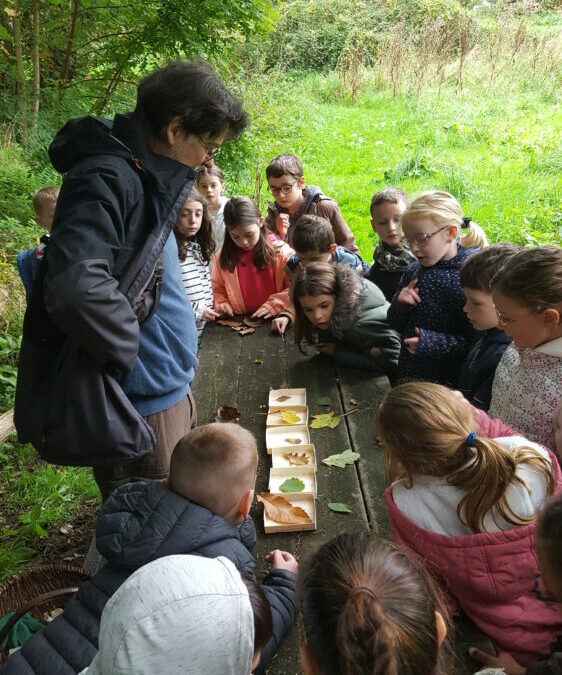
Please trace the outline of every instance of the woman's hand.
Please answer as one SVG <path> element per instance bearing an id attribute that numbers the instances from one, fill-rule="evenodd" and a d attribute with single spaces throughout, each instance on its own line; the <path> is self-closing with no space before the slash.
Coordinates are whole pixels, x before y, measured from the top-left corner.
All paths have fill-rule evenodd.
<path id="1" fill-rule="evenodd" d="M 404 343 L 410 355 L 415 355 L 416 352 L 419 346 L 420 339 L 419 334 L 420 336 L 419 328 L 415 327 L 415 337 L 405 338 Z"/>
<path id="2" fill-rule="evenodd" d="M 468 649 L 471 657 L 482 665 L 498 668 L 504 668 L 506 675 L 525 675 L 528 670 L 522 666 L 506 652 L 497 651 L 497 656 L 492 656 L 480 650 L 472 647 Z"/>
<path id="3" fill-rule="evenodd" d="M 317 343 L 315 346 L 316 350 L 319 352 L 329 356 L 333 356 L 335 351 L 335 344 L 333 343 Z"/>
<path id="4" fill-rule="evenodd" d="M 251 315 L 251 318 L 259 318 L 268 319 L 273 318 L 274 315 L 269 308 L 265 305 L 263 305 Z"/>
<path id="5" fill-rule="evenodd" d="M 271 328 L 272 332 L 276 332 L 280 335 L 284 335 L 286 329 L 290 323 L 289 317 L 285 316 L 280 316 L 273 319 Z"/>
<path id="6" fill-rule="evenodd" d="M 421 301 L 418 290 L 418 280 L 419 279 L 415 278 L 405 287 L 401 290 L 398 296 L 398 303 L 414 307 L 418 305 Z"/>
<path id="7" fill-rule="evenodd" d="M 225 302 L 226 303 L 220 303 L 215 305 L 214 310 L 218 316 L 233 316 L 234 314 L 233 310 L 230 304 Z"/>
<path id="8" fill-rule="evenodd" d="M 205 307 L 202 313 L 202 320 L 205 321 L 213 321 L 221 315 L 211 307 Z"/>

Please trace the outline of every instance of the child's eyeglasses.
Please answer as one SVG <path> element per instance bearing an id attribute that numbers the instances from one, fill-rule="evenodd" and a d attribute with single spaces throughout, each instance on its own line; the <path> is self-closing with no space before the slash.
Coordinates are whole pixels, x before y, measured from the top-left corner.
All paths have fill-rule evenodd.
<path id="1" fill-rule="evenodd" d="M 280 194 L 284 195 L 288 195 L 296 184 L 299 182 L 295 181 L 290 184 L 286 184 L 279 187 L 275 187 L 269 186 L 269 190 L 271 194 L 275 196 Z"/>
<path id="2" fill-rule="evenodd" d="M 430 234 L 423 234 L 417 235 L 412 238 L 402 237 L 401 242 L 411 247 L 413 243 L 422 248 L 426 246 L 431 238 L 440 232 L 451 226 L 449 225 L 445 225 L 434 232 Z"/>
<path id="3" fill-rule="evenodd" d="M 206 151 L 206 158 L 214 158 L 219 151 L 221 147 L 214 147 L 208 144 L 201 136 L 197 134 L 196 136 L 205 149 Z"/>
<path id="4" fill-rule="evenodd" d="M 541 573 L 540 571 L 535 575 L 534 586 L 534 594 L 537 599 L 542 602 L 546 604 L 555 604 L 556 600 L 552 596 L 543 594 L 539 586 L 539 582 L 541 578 Z"/>

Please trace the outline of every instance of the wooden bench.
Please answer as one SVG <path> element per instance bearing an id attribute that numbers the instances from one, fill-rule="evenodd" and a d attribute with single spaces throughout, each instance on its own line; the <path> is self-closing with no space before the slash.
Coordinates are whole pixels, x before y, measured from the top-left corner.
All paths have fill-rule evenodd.
<path id="1" fill-rule="evenodd" d="M 266 553 L 275 548 L 291 551 L 300 561 L 338 533 L 369 529 L 385 537 L 389 536 L 388 514 L 383 494 L 386 484 L 384 455 L 376 443 L 375 416 L 379 403 L 390 387 L 386 377 L 375 377 L 372 373 L 336 368 L 331 360 L 321 356 L 313 356 L 312 347 L 304 356 L 292 342 L 292 333 L 283 338 L 271 334 L 268 326 L 258 328 L 254 334 L 243 337 L 225 326 L 209 325 L 205 328 L 193 390 L 197 405 L 199 425 L 212 421 L 221 404 L 238 407 L 241 424 L 255 434 L 258 442 L 259 460 L 256 492 L 267 490 L 271 463 L 265 447 L 265 425 L 269 388 L 306 387 L 310 414 L 326 412 L 327 408 L 317 405 L 318 397 L 330 397 L 330 410 L 345 415 L 336 429 L 310 429 L 318 458 L 317 489 L 317 530 L 313 532 L 275 534 L 265 535 L 261 506 L 254 505 L 252 512 L 258 533 L 257 564 L 258 578 L 262 577 L 268 567 L 263 560 Z M 302 638 L 299 626 L 291 632 L 268 670 L 271 675 L 289 675 L 301 673 L 297 651 Z M 340 469 L 326 466 L 319 460 L 348 448 L 360 453 L 361 458 L 355 465 Z M 354 513 L 343 515 L 329 511 L 328 502 L 343 502 L 351 506 Z M 482 644 L 468 627 L 469 632 L 464 644 Z M 473 672 L 477 667 L 459 663 L 457 673 Z"/>

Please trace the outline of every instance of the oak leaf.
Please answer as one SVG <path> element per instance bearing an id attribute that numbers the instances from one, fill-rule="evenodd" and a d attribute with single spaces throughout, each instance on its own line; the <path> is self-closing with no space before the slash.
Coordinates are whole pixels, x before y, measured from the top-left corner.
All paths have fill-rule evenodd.
<path id="1" fill-rule="evenodd" d="M 295 506 L 285 498 L 279 495 L 272 495 L 271 493 L 263 492 L 257 495 L 257 500 L 263 504 L 267 517 L 274 522 L 293 525 L 308 524 L 312 522 L 309 515 L 301 507 Z"/>
<path id="2" fill-rule="evenodd" d="M 216 321 L 217 324 L 230 327 L 233 328 L 239 328 L 243 326 L 243 325 L 240 321 L 228 319 L 220 319 Z"/>
<path id="3" fill-rule="evenodd" d="M 360 453 L 354 452 L 350 449 L 347 449 L 341 453 L 332 455 L 322 460 L 323 463 L 329 466 L 333 466 L 341 468 L 345 468 L 346 465 L 352 465 L 360 457 Z"/>
<path id="4" fill-rule="evenodd" d="M 283 456 L 288 462 L 289 464 L 298 466 L 305 465 L 309 464 L 309 456 L 305 453 L 297 454 L 299 453 L 284 453 Z"/>
<path id="5" fill-rule="evenodd" d="M 244 336 L 255 333 L 255 328 L 247 327 L 243 328 L 237 329 L 239 333 L 240 336 Z"/>

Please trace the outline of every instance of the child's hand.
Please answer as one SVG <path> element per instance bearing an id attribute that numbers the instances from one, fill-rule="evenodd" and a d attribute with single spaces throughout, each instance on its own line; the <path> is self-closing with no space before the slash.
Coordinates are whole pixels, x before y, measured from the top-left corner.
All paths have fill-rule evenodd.
<path id="1" fill-rule="evenodd" d="M 290 225 L 289 218 L 289 214 L 282 213 L 277 216 L 276 221 L 276 228 L 279 235 L 282 239 L 285 239 L 288 230 Z"/>
<path id="2" fill-rule="evenodd" d="M 202 313 L 202 320 L 207 321 L 213 321 L 219 317 L 219 313 L 212 308 L 210 307 L 205 307 Z"/>
<path id="3" fill-rule="evenodd" d="M 411 355 L 415 355 L 416 352 L 419 346 L 420 339 L 419 337 L 420 333 L 418 328 L 416 326 L 415 331 L 415 337 L 405 338 L 404 343 L 406 346 L 407 350 Z"/>
<path id="4" fill-rule="evenodd" d="M 475 648 L 469 648 L 469 653 L 472 658 L 483 665 L 498 668 L 504 668 L 506 675 L 524 675 L 528 671 L 516 661 L 508 653 L 497 650 L 497 656 L 493 656 L 483 652 Z"/>
<path id="5" fill-rule="evenodd" d="M 267 306 L 263 305 L 263 306 L 257 309 L 251 316 L 251 318 L 259 318 L 268 319 L 273 318 L 273 314 L 269 308 Z"/>
<path id="6" fill-rule="evenodd" d="M 290 319 L 286 316 L 280 316 L 273 319 L 271 328 L 272 332 L 276 332 L 280 335 L 284 335 L 287 327 L 290 323 Z"/>
<path id="7" fill-rule="evenodd" d="M 415 278 L 405 287 L 401 290 L 398 296 L 398 303 L 414 307 L 421 302 L 421 299 L 418 292 L 418 280 L 419 279 Z"/>
<path id="8" fill-rule="evenodd" d="M 298 570 L 298 563 L 294 556 L 287 552 L 276 549 L 272 551 L 265 556 L 265 560 L 272 565 L 272 569 L 285 569 L 297 575 Z"/>
<path id="9" fill-rule="evenodd" d="M 315 346 L 317 351 L 324 354 L 329 356 L 333 356 L 335 351 L 335 344 L 331 343 L 317 343 Z"/>
<path id="10" fill-rule="evenodd" d="M 218 316 L 233 316 L 234 314 L 233 310 L 230 304 L 225 302 L 226 303 L 220 303 L 215 305 L 214 310 Z"/>

